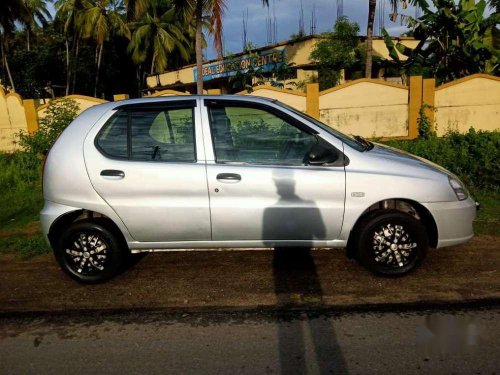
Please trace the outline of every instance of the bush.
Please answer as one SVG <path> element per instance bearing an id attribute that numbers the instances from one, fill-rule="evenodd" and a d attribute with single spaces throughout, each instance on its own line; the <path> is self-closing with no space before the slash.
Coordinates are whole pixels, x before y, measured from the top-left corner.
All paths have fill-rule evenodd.
<path id="1" fill-rule="evenodd" d="M 20 226 L 37 219 L 40 210 L 43 202 L 41 191 L 41 161 L 24 152 L 19 152 L 11 154 L 0 154 L 0 196 L 0 230 L 7 228 Z"/>
<path id="2" fill-rule="evenodd" d="M 470 187 L 474 189 L 488 189 L 497 191 L 500 190 L 500 131 L 491 132 L 481 131 L 475 131 L 472 127 L 467 134 L 462 134 L 455 132 L 450 132 L 441 138 L 434 136 L 427 137 L 427 139 L 419 138 L 415 140 L 407 141 L 389 141 L 385 143 L 391 146 L 408 152 L 427 159 L 440 165 L 454 173 L 458 176 Z"/>
<path id="3" fill-rule="evenodd" d="M 0 189 L 1 193 L 0 198 L 0 229 L 20 226 L 36 219 L 43 203 L 41 191 L 41 155 L 50 148 L 60 134 L 78 114 L 78 104 L 73 100 L 64 98 L 51 101 L 46 110 L 45 116 L 40 121 L 40 127 L 33 135 L 23 132 L 19 133 L 19 143 L 24 151 L 11 154 L 0 154 Z"/>
<path id="4" fill-rule="evenodd" d="M 78 113 L 79 107 L 75 100 L 63 98 L 50 101 L 46 109 L 44 117 L 39 120 L 39 129 L 33 134 L 29 134 L 21 131 L 18 135 L 20 145 L 26 152 L 32 156 L 37 156 L 49 150 L 52 145 L 61 133 L 74 119 Z"/>

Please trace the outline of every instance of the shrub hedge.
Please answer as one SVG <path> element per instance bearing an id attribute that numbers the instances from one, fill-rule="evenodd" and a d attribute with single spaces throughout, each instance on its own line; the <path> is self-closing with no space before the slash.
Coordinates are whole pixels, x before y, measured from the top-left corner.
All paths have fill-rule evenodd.
<path id="1" fill-rule="evenodd" d="M 454 173 L 462 179 L 467 186 L 473 189 L 477 189 L 500 190 L 500 131 L 487 132 L 485 131 L 475 131 L 472 127 L 466 134 L 462 134 L 455 132 L 451 132 L 440 138 L 433 136 L 426 139 L 420 138 L 409 141 L 396 141 L 392 140 L 384 143 L 390 146 L 401 149 L 434 162 L 440 165 Z"/>

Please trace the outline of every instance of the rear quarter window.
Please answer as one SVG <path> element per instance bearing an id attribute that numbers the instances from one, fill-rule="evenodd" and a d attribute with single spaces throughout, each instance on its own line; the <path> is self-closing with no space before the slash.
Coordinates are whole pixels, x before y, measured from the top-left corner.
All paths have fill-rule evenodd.
<path id="1" fill-rule="evenodd" d="M 97 137 L 96 143 L 101 151 L 108 156 L 120 158 L 128 158 L 128 153 L 127 140 L 128 116 L 127 112 L 119 112 L 112 116 L 105 125 Z"/>
<path id="2" fill-rule="evenodd" d="M 118 112 L 110 118 L 96 137 L 96 145 L 101 152 L 107 156 L 114 158 L 124 158 L 129 160 L 142 161 L 196 162 L 194 119 L 193 108 L 167 108 L 165 109 L 131 109 Z"/>

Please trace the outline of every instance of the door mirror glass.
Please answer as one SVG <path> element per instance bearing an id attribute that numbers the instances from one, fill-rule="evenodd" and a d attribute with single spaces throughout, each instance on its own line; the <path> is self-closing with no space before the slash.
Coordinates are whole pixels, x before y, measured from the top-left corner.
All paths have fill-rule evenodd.
<path id="1" fill-rule="evenodd" d="M 319 140 L 311 149 L 308 155 L 307 161 L 309 165 L 330 165 L 334 163 L 339 159 L 339 155 L 337 151 Z"/>

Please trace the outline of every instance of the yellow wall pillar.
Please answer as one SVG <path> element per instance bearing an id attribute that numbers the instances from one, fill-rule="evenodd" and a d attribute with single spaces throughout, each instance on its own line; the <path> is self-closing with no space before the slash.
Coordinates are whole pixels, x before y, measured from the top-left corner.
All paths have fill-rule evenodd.
<path id="1" fill-rule="evenodd" d="M 422 91 L 423 84 L 422 76 L 411 76 L 409 83 L 409 93 L 408 116 L 408 136 L 411 140 L 418 137 L 418 123 L 419 111 L 421 107 L 423 94 Z"/>
<path id="2" fill-rule="evenodd" d="M 319 102 L 319 83 L 310 83 L 312 84 L 307 84 L 306 89 L 306 113 L 311 116 L 317 119 L 321 118 L 320 117 Z"/>
<path id="3" fill-rule="evenodd" d="M 32 134 L 38 130 L 39 126 L 37 113 L 35 105 L 35 100 L 33 99 L 25 99 L 27 100 L 23 100 L 23 104 L 25 112 L 26 119 L 27 125 L 27 130 L 29 134 Z"/>
<path id="4" fill-rule="evenodd" d="M 423 79 L 423 97 L 422 101 L 426 106 L 424 112 L 426 116 L 434 126 L 434 116 L 435 110 L 434 112 L 435 102 L 435 79 Z"/>
<path id="5" fill-rule="evenodd" d="M 118 101 L 125 100 L 129 99 L 129 95 L 127 94 L 117 94 L 113 95 L 113 101 Z"/>

